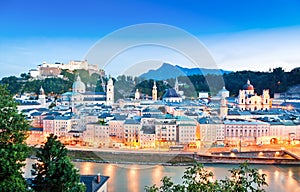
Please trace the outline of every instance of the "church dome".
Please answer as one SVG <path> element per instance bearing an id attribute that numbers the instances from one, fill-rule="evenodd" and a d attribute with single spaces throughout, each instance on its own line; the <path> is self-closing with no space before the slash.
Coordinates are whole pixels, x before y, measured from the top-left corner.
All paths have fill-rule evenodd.
<path id="1" fill-rule="evenodd" d="M 180 97 L 175 90 L 176 89 L 170 88 L 169 89 L 168 88 L 163 96 L 163 98 L 169 98 L 176 97 Z"/>
<path id="2" fill-rule="evenodd" d="M 246 82 L 248 83 L 243 86 L 243 90 L 254 90 L 254 86 L 250 84 L 250 80 L 249 80 Z"/>
<path id="3" fill-rule="evenodd" d="M 76 81 L 74 82 L 72 87 L 73 91 L 73 92 L 84 93 L 86 91 L 86 87 L 85 85 L 81 80 L 79 75 L 78 74 Z"/>

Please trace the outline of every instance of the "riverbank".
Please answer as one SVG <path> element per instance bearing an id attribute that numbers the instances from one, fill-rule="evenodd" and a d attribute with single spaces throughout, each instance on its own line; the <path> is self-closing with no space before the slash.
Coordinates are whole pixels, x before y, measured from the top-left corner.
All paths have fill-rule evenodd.
<path id="1" fill-rule="evenodd" d="M 182 166 L 180 165 L 186 166 L 191 165 L 197 162 L 205 164 L 238 164 L 242 163 L 246 161 L 250 164 L 289 165 L 300 165 L 300 161 L 298 156 L 290 152 L 285 150 L 281 150 L 281 153 L 277 150 L 263 150 L 239 152 L 234 153 L 232 152 L 228 152 L 200 153 L 194 152 L 172 151 L 152 151 L 130 150 L 106 149 L 92 149 L 68 148 L 68 155 L 72 161 L 77 162 L 111 163 L 112 164 L 130 164 L 153 165 L 161 165 L 170 166 L 175 165 Z M 30 157 L 35 158 L 35 149 L 33 149 Z"/>
<path id="2" fill-rule="evenodd" d="M 164 153 L 145 153 L 122 151 L 117 151 L 113 152 L 109 151 L 87 151 L 69 150 L 68 154 L 70 158 L 74 161 L 81 162 L 85 161 L 90 162 L 104 163 L 123 164 L 146 164 L 153 165 L 151 164 L 170 165 L 191 165 L 197 161 L 189 154 L 178 154 L 174 153 L 170 154 Z"/>

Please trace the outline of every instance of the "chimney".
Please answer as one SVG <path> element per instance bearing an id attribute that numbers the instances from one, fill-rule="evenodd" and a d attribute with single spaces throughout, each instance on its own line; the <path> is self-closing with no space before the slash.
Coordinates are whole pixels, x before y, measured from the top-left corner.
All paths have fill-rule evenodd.
<path id="1" fill-rule="evenodd" d="M 100 173 L 98 173 L 97 176 L 97 183 L 100 183 L 101 178 L 100 180 L 101 176 L 100 178 Z"/>

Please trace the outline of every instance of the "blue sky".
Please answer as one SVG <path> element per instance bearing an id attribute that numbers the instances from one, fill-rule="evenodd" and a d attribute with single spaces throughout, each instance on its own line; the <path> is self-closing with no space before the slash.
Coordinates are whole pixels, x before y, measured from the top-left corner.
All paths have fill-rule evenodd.
<path id="1" fill-rule="evenodd" d="M 26 0 L 28 1 L 4 0 L 0 2 L 0 64 L 1 68 L 0 77 L 19 74 L 27 71 L 43 61 L 53 62 L 57 61 L 66 62 L 73 59 L 83 59 L 87 51 L 100 39 L 118 29 L 136 24 L 147 23 L 162 23 L 180 28 L 197 37 L 208 49 L 214 58 L 219 68 L 230 70 L 243 70 L 248 69 L 267 70 L 271 68 L 281 66 L 288 70 L 300 65 L 300 56 L 297 56 L 300 51 L 300 7 L 300 1 L 258 0 L 245 1 L 239 0 L 167 1 L 120 0 L 116 1 L 103 0 L 99 1 L 93 0 L 81 1 L 77 0 L 67 1 L 52 0 L 48 1 Z"/>

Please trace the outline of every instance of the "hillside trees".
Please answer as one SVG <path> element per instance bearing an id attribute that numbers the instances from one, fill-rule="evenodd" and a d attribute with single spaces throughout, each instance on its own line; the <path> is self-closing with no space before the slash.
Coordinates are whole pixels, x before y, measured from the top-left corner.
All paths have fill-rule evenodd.
<path id="1" fill-rule="evenodd" d="M 0 85 L 0 191 L 26 191 L 26 183 L 24 178 L 23 178 L 21 169 L 24 165 L 23 161 L 24 162 L 28 154 L 28 147 L 25 142 L 27 136 L 27 132 L 29 128 L 28 122 L 22 114 L 18 113 L 17 107 L 15 102 L 9 92 L 4 86 Z"/>
<path id="2" fill-rule="evenodd" d="M 268 72 L 246 71 L 242 71 L 226 73 L 223 76 L 219 75 L 214 75 L 208 74 L 204 76 L 202 75 L 182 76 L 178 77 L 178 80 L 181 85 L 180 90 L 184 91 L 186 97 L 195 97 L 197 93 L 202 91 L 209 92 L 213 95 L 217 93 L 221 89 L 223 84 L 224 83 L 220 82 L 224 80 L 227 90 L 229 90 L 232 96 L 237 96 L 239 91 L 247 81 L 249 79 L 254 86 L 256 93 L 261 94 L 263 89 L 269 89 L 272 97 L 276 93 L 285 92 L 292 86 L 300 84 L 300 68 L 298 67 L 286 73 L 282 68 L 276 68 Z M 8 90 L 13 94 L 20 94 L 26 92 L 34 92 L 38 94 L 41 86 L 43 86 L 46 93 L 50 93 L 59 94 L 65 92 L 70 91 L 76 75 L 78 74 L 86 85 L 88 91 L 93 91 L 100 92 L 104 91 L 102 84 L 102 80 L 106 83 L 108 78 L 101 77 L 96 73 L 89 75 L 88 71 L 83 69 L 70 72 L 62 69 L 61 73 L 64 77 L 64 79 L 56 78 L 48 78 L 39 80 L 33 79 L 29 79 L 28 75 L 23 73 L 20 77 L 11 76 L 2 78 L 0 84 L 4 84 L 8 86 Z M 136 88 L 137 88 L 145 94 L 151 95 L 152 86 L 151 81 L 138 77 L 133 77 L 122 75 L 115 79 L 115 94 L 116 99 L 133 96 Z M 162 86 L 158 86 L 158 95 L 161 96 L 166 88 L 166 84 L 162 83 Z M 167 79 L 168 87 L 174 87 L 175 77 L 171 79 Z M 157 81 L 158 84 L 163 81 Z"/>

